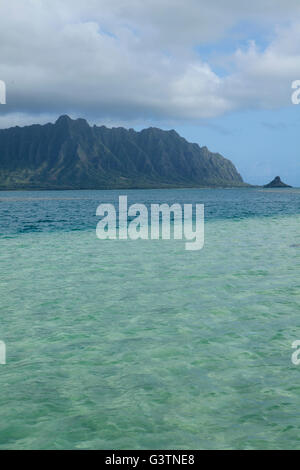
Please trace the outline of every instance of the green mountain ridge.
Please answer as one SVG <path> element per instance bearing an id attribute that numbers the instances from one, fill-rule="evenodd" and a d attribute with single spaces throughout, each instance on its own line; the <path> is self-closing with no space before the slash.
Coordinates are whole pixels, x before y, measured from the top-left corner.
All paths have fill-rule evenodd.
<path id="1" fill-rule="evenodd" d="M 83 119 L 74 120 L 65 115 L 60 117 L 54 124 L 34 125 L 0 130 L 0 190 L 27 189 L 92 189 L 192 187 L 223 187 L 246 186 L 232 162 L 217 153 L 212 153 L 206 148 L 194 143 L 189 143 L 174 130 L 166 131 L 151 127 L 138 132 L 132 129 L 91 126 Z"/>

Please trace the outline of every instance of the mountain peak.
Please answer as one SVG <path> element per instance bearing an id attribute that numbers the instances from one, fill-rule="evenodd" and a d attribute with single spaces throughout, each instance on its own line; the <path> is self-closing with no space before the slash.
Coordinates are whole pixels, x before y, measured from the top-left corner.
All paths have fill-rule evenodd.
<path id="1" fill-rule="evenodd" d="M 90 128 L 89 124 L 88 123 L 85 119 L 81 118 L 73 119 L 71 118 L 67 115 L 62 115 L 55 121 L 55 126 L 65 129 L 65 128 L 73 131 L 76 132 Z"/>
<path id="2" fill-rule="evenodd" d="M 61 115 L 56 121 L 55 123 L 56 125 L 59 124 L 69 122 L 73 120 L 67 115 Z"/>

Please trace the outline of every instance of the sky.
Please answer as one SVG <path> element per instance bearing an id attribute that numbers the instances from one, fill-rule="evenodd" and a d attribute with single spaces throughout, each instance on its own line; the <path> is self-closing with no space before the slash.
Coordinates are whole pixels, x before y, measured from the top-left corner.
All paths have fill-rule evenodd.
<path id="1" fill-rule="evenodd" d="M 253 0 L 249 2 L 238 0 L 55 0 L 0 0 L 0 80 L 5 81 L 7 90 L 6 104 L 0 104 L 0 128 L 37 123 L 54 122 L 60 114 L 86 118 L 90 124 L 131 127 L 137 130 L 151 126 L 177 130 L 187 140 L 198 143 L 231 159 L 246 181 L 253 184 L 265 184 L 279 174 L 285 182 L 300 187 L 300 169 L 298 147 L 300 120 L 300 106 L 292 103 L 292 82 L 300 79 L 300 0 Z"/>

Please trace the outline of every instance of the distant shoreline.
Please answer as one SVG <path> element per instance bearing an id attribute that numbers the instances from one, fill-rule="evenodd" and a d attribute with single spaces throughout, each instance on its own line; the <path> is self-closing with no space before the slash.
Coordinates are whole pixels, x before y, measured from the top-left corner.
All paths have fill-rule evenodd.
<path id="1" fill-rule="evenodd" d="M 179 189 L 183 190 L 192 189 L 196 190 L 199 189 L 246 189 L 264 188 L 261 186 L 249 185 L 245 183 L 244 185 L 232 186 L 170 186 L 151 186 L 121 187 L 117 187 L 97 188 L 93 187 L 89 188 L 85 187 L 80 188 L 76 187 L 23 187 L 16 187 L 0 188 L 0 192 L 7 191 L 99 191 L 132 190 L 148 190 L 171 189 L 169 190 Z"/>

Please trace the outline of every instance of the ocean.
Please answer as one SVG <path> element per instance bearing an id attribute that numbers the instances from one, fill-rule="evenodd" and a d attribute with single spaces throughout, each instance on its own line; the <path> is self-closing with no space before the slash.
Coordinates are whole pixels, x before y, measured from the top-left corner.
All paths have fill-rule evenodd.
<path id="1" fill-rule="evenodd" d="M 0 366 L 0 449 L 300 449 L 300 367 L 292 363 L 292 343 L 300 338 L 300 189 L 268 190 L 250 188 L 239 189 L 136 190 L 124 191 L 24 191 L 0 193 L 0 313 L 0 339 L 7 344 L 6 364 Z M 201 203 L 205 205 L 205 245 L 201 251 L 186 252 L 183 240 L 98 240 L 95 231 L 97 223 L 96 210 L 100 203 L 117 203 L 119 195 L 127 195 L 130 203 Z"/>

